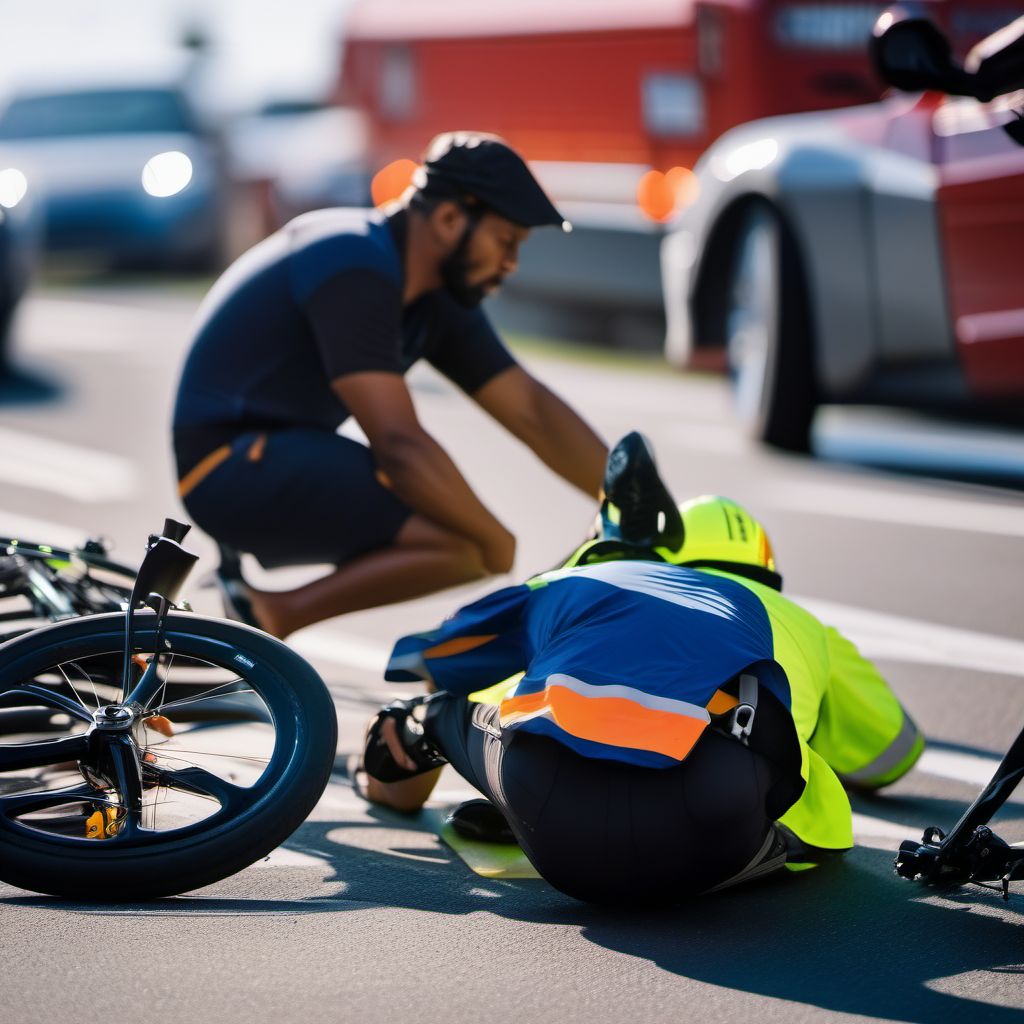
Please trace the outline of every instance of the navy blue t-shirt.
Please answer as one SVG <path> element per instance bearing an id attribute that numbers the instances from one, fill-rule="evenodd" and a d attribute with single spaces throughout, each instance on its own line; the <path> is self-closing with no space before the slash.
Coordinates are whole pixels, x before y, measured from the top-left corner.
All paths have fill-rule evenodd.
<path id="1" fill-rule="evenodd" d="M 210 452 L 243 432 L 299 426 L 336 430 L 351 414 L 330 385 L 339 376 L 366 371 L 403 373 L 422 357 L 469 394 L 515 363 L 482 310 L 462 307 L 442 288 L 402 306 L 404 211 L 388 218 L 376 211 L 338 209 L 318 211 L 300 216 L 240 258 L 217 282 L 201 307 L 194 340 L 182 374 L 173 416 L 174 444 L 181 476 Z"/>

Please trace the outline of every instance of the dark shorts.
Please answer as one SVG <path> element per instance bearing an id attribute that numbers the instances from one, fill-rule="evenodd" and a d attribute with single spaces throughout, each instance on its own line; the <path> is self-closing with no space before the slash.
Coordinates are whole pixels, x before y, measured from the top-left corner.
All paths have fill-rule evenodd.
<path id="1" fill-rule="evenodd" d="M 571 896 L 590 902 L 667 905 L 712 888 L 743 872 L 758 857 L 773 829 L 769 792 L 777 778 L 773 763 L 734 740 L 709 729 L 685 761 L 667 769 L 644 768 L 616 761 L 585 758 L 552 738 L 517 731 L 501 736 L 496 706 L 475 704 L 446 693 L 431 697 L 425 730 L 455 770 L 501 809 L 531 862 L 549 883 Z"/>
<path id="2" fill-rule="evenodd" d="M 182 500 L 194 523 L 220 543 L 255 556 L 264 567 L 327 563 L 342 564 L 361 554 L 390 545 L 411 513 L 407 506 L 377 480 L 375 462 L 367 446 L 330 432 L 302 427 L 265 433 L 242 434 L 230 444 L 231 453 L 194 484 Z"/>

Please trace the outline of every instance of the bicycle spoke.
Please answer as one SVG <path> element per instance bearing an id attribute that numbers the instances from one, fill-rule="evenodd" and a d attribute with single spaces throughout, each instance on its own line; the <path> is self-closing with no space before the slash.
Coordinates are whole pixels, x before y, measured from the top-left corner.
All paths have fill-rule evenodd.
<path id="1" fill-rule="evenodd" d="M 54 691 L 34 684 L 26 684 L 0 694 L 0 703 L 6 703 L 6 698 L 13 696 L 31 697 L 38 703 L 63 711 L 82 721 L 93 722 L 93 716 L 85 707 Z"/>
<path id="2" fill-rule="evenodd" d="M 183 753 L 201 756 L 246 761 L 265 765 L 270 763 L 270 757 L 259 757 L 248 755 L 244 755 L 231 751 L 199 750 L 169 746 L 162 743 L 155 743 L 148 748 L 161 757 L 169 753 L 174 754 Z"/>
<path id="3" fill-rule="evenodd" d="M 0 745 L 0 771 L 12 771 L 77 761 L 86 757 L 89 747 L 89 741 L 85 734 L 32 743 Z"/>
<path id="4" fill-rule="evenodd" d="M 79 702 L 84 710 L 89 711 L 89 708 L 81 697 L 78 691 L 65 671 L 63 665 L 56 666 Z M 97 708 L 99 704 L 97 697 Z"/>
<path id="5" fill-rule="evenodd" d="M 153 712 L 162 715 L 172 708 L 183 708 L 187 705 L 193 705 L 203 700 L 222 700 L 226 697 L 231 697 L 245 693 L 255 693 L 255 689 L 237 690 L 228 690 L 223 693 L 216 692 L 224 687 L 218 686 L 199 697 L 181 697 L 176 700 L 171 700 L 154 708 L 148 709 Z M 237 683 L 224 683 L 224 686 L 233 686 Z"/>
<path id="6" fill-rule="evenodd" d="M 0 814 L 9 818 L 69 803 L 90 802 L 109 804 L 111 802 L 92 786 L 86 783 L 58 790 L 13 794 L 0 797 Z"/>
<path id="7" fill-rule="evenodd" d="M 98 693 L 95 681 L 91 675 L 77 662 L 71 662 L 70 665 L 77 669 L 85 678 L 92 690 L 94 696 L 96 707 L 100 706 L 102 702 Z M 61 665 L 61 670 L 63 673 L 63 668 Z M 65 678 L 68 678 L 65 673 Z"/>
<path id="8" fill-rule="evenodd" d="M 158 703 L 166 698 L 167 687 L 171 672 L 173 668 L 175 655 L 172 653 L 164 674 L 163 683 L 160 692 L 160 696 Z"/>

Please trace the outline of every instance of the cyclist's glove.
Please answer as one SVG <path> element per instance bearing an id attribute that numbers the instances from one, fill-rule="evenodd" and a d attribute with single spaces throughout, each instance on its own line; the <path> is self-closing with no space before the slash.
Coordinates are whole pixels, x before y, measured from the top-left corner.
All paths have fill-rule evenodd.
<path id="1" fill-rule="evenodd" d="M 367 774 L 382 782 L 395 782 L 404 780 L 445 764 L 446 760 L 425 736 L 421 717 L 416 716 L 415 711 L 428 703 L 430 697 L 424 696 L 409 700 L 395 700 L 380 710 L 368 731 L 363 758 L 363 767 Z M 382 735 L 382 723 L 389 718 L 394 719 L 398 727 L 398 734 L 404 750 L 417 766 L 416 770 L 408 770 L 399 765 L 392 756 Z"/>

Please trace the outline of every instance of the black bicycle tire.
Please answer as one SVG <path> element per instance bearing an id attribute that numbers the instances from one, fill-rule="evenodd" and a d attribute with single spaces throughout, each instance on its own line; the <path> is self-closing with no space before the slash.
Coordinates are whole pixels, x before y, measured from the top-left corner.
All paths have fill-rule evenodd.
<path id="1" fill-rule="evenodd" d="M 196 889 L 232 875 L 275 849 L 304 821 L 324 791 L 332 769 L 337 743 L 336 715 L 331 697 L 316 671 L 290 648 L 268 635 L 238 623 L 174 613 L 167 618 L 165 636 L 174 648 L 210 651 L 216 643 L 226 645 L 277 677 L 274 683 L 289 700 L 288 707 L 273 705 L 271 711 L 290 712 L 296 725 L 295 743 L 285 771 L 266 796 L 237 820 L 178 839 L 171 833 L 136 847 L 110 847 L 100 842 L 70 844 L 0 826 L 0 879 L 23 889 L 79 900 L 134 901 L 173 895 Z M 84 654 L 97 645 L 105 648 L 123 639 L 123 615 L 113 613 L 78 618 L 50 625 L 0 645 L 0 692 L 22 680 L 33 668 Z M 137 633 L 142 648 L 154 634 L 155 616 L 139 615 Z"/>

